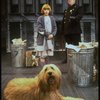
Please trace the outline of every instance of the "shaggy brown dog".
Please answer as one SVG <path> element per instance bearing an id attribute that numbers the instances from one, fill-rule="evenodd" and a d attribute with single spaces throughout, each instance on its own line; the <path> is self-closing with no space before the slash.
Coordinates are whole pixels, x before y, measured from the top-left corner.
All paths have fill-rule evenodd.
<path id="1" fill-rule="evenodd" d="M 4 96 L 5 100 L 83 100 L 85 99 L 78 98 L 68 97 L 64 97 L 59 93 L 59 89 L 61 80 L 61 72 L 56 65 L 52 64 L 48 64 L 46 65 L 45 65 L 39 74 L 34 78 L 16 78 L 10 81 L 7 85 L 4 91 Z"/>
<path id="2" fill-rule="evenodd" d="M 46 65 L 45 65 L 39 74 L 34 78 L 16 78 L 10 81 L 7 85 L 4 91 L 4 96 L 5 100 L 63 100 L 63 96 L 60 94 L 58 90 L 60 85 L 61 77 L 61 73 L 57 66 L 53 64 L 48 64 Z"/>

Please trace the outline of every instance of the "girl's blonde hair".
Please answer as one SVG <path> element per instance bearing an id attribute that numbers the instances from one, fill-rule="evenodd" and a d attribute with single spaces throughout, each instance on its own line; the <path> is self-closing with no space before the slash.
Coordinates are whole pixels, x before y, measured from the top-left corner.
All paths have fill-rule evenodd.
<path id="1" fill-rule="evenodd" d="M 49 4 L 45 4 L 42 6 L 41 13 L 44 14 L 44 9 L 49 9 L 50 13 L 51 12 L 51 8 Z"/>

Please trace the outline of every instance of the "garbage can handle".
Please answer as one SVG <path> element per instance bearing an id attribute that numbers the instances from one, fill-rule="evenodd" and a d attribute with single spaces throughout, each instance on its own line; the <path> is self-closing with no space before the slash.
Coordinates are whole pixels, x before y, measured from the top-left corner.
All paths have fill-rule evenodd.
<path id="1" fill-rule="evenodd" d="M 18 55 L 18 51 L 14 51 L 14 56 L 12 57 L 16 57 Z"/>
<path id="2" fill-rule="evenodd" d="M 72 57 L 74 55 L 72 54 L 68 54 L 68 56 Z"/>

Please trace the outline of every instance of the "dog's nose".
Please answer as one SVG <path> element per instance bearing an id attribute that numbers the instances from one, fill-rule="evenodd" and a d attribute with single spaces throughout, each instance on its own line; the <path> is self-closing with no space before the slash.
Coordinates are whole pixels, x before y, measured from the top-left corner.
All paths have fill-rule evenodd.
<path id="1" fill-rule="evenodd" d="M 52 72 L 48 72 L 48 75 L 52 75 Z"/>

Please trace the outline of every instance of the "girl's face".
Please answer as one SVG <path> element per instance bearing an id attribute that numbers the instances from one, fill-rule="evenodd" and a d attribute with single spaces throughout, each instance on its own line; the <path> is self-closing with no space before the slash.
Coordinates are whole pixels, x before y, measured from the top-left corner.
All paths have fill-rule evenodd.
<path id="1" fill-rule="evenodd" d="M 75 0 L 67 0 L 67 2 L 69 5 L 73 5 L 75 2 Z"/>
<path id="2" fill-rule="evenodd" d="M 48 10 L 50 9 L 46 8 L 44 10 L 44 15 L 47 16 L 48 16 L 50 11 Z"/>

